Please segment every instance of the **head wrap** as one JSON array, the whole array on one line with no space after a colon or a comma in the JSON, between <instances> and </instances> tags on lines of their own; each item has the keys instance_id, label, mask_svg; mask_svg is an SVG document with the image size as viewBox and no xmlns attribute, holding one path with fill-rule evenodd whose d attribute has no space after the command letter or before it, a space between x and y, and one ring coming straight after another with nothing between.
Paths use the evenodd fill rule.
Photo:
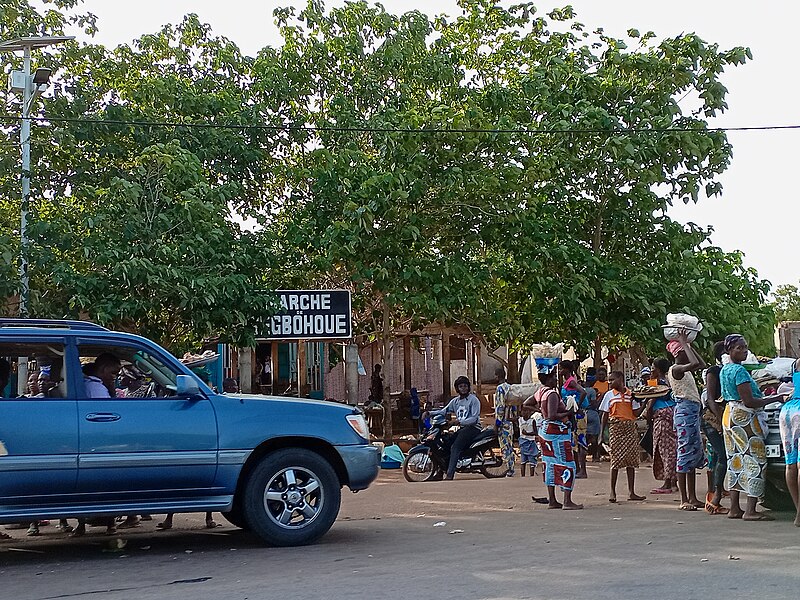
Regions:
<instances>
[{"instance_id":1,"label":"head wrap","mask_svg":"<svg viewBox=\"0 0 800 600\"><path fill-rule=\"evenodd\" d=\"M651 374L651 370L649 367L645 367L641 369L640 376L649 375Z\"/></svg>"},{"instance_id":2,"label":"head wrap","mask_svg":"<svg viewBox=\"0 0 800 600\"><path fill-rule=\"evenodd\" d=\"M747 340L740 334L730 334L725 337L724 344L725 350L728 354L732 348L739 343Z\"/></svg>"},{"instance_id":3,"label":"head wrap","mask_svg":"<svg viewBox=\"0 0 800 600\"><path fill-rule=\"evenodd\" d=\"M679 353L683 350L682 344L676 340L672 340L667 344L666 349L672 356L677 357Z\"/></svg>"}]
</instances>

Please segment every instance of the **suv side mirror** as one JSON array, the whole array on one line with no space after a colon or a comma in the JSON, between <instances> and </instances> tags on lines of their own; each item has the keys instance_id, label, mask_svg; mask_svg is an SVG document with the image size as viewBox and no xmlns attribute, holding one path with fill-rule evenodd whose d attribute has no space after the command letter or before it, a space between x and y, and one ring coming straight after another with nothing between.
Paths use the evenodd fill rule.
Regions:
<instances>
[{"instance_id":1,"label":"suv side mirror","mask_svg":"<svg viewBox=\"0 0 800 600\"><path fill-rule=\"evenodd\" d=\"M196 398L201 396L200 388L196 380L192 376L186 375L177 375L176 382L176 393L178 396L190 398Z\"/></svg>"}]
</instances>

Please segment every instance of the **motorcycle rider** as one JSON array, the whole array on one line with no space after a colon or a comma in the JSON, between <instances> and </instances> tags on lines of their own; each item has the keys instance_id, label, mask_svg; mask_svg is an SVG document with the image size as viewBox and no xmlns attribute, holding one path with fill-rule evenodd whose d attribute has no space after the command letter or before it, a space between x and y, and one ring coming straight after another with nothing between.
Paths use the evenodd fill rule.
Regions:
<instances>
[{"instance_id":1,"label":"motorcycle rider","mask_svg":"<svg viewBox=\"0 0 800 600\"><path fill-rule=\"evenodd\" d=\"M481 431L479 424L480 410L480 402L476 395L470 393L471 385L469 379L462 375L455 380L454 386L458 394L442 410L431 411L431 415L443 415L454 414L453 418L448 422L448 426L459 426L459 430L454 437L450 450L449 463L445 479L453 480L458 460L462 452L474 439Z\"/></svg>"}]
</instances>

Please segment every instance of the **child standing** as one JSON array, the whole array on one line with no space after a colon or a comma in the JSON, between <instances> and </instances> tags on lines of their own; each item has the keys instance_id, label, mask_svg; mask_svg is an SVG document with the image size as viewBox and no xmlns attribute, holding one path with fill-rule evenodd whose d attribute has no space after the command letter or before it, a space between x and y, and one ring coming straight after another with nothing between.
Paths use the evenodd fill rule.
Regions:
<instances>
[{"instance_id":1,"label":"child standing","mask_svg":"<svg viewBox=\"0 0 800 600\"><path fill-rule=\"evenodd\" d=\"M627 473L627 481L630 501L640 501L645 500L645 496L639 496L634 492L635 478L635 470L639 465L639 437L635 421L636 417L643 411L644 407L633 401L630 390L626 386L623 372L613 371L609 378L610 389L604 396L601 406L603 427L608 423L609 429L609 443L611 450L611 493L608 501L613 503L617 501L616 492L616 485L619 469L625 468Z\"/></svg>"},{"instance_id":2,"label":"child standing","mask_svg":"<svg viewBox=\"0 0 800 600\"><path fill-rule=\"evenodd\" d=\"M529 406L523 406L521 410L522 415L518 420L520 433L519 444L521 463L520 471L522 477L526 477L526 465L530 464L531 477L535 475L538 459L540 452L536 439L537 431L537 425L534 418L534 409Z\"/></svg>"}]
</instances>

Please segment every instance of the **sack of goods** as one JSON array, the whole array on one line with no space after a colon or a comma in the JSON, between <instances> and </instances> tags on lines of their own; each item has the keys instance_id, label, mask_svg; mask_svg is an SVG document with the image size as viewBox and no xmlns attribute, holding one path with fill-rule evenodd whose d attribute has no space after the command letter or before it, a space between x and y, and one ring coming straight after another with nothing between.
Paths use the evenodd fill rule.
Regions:
<instances>
[{"instance_id":1,"label":"sack of goods","mask_svg":"<svg viewBox=\"0 0 800 600\"><path fill-rule=\"evenodd\" d=\"M670 341L677 339L680 330L684 330L687 332L689 341L693 342L696 338L699 332L703 330L703 325L698 318L692 315L681 313L671 313L667 315L667 323L662 326L665 338Z\"/></svg>"},{"instance_id":2,"label":"sack of goods","mask_svg":"<svg viewBox=\"0 0 800 600\"><path fill-rule=\"evenodd\" d=\"M553 365L560 362L563 352L564 343L558 343L554 345L547 343L533 344L532 352L536 365Z\"/></svg>"}]
</instances>

